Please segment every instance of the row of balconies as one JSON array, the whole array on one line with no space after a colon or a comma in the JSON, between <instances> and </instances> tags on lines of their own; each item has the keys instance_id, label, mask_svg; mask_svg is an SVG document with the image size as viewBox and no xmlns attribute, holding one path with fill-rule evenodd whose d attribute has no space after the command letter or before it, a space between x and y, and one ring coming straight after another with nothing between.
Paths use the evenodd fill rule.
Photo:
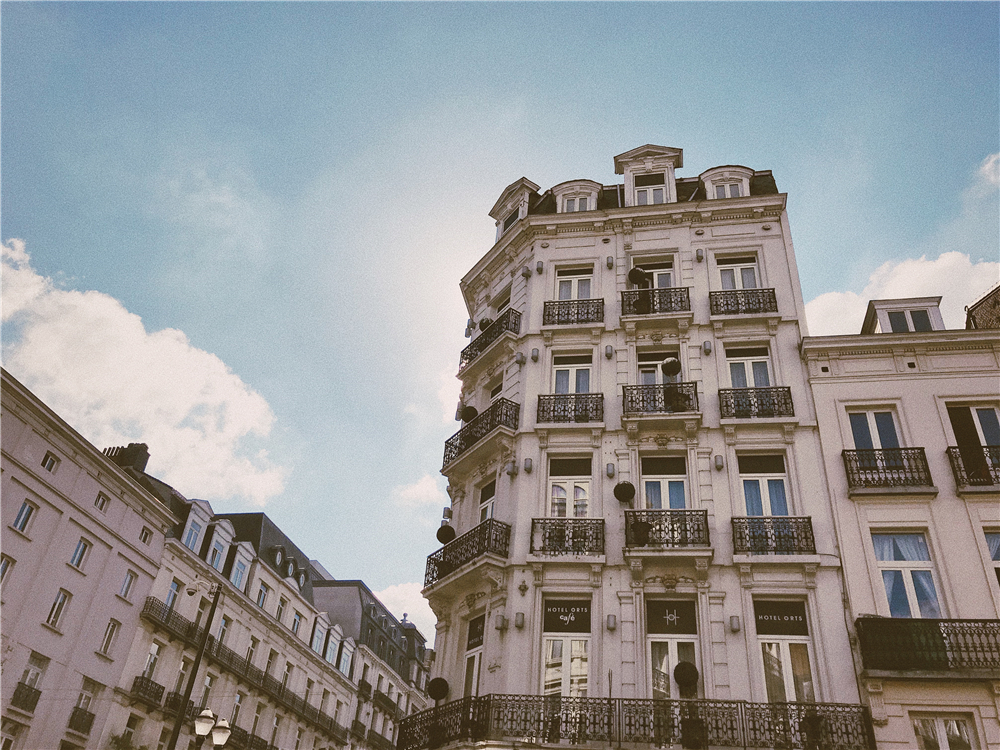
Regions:
<instances>
[{"instance_id":1,"label":"row of balconies","mask_svg":"<svg viewBox=\"0 0 1000 750\"><path fill-rule=\"evenodd\" d=\"M14 708L29 714L33 714L41 695L41 690L35 687L19 681L12 695L10 705ZM68 718L67 728L82 735L89 735L94 721L95 715L91 712L80 707L73 707Z\"/></svg>"},{"instance_id":2,"label":"row of balconies","mask_svg":"<svg viewBox=\"0 0 1000 750\"><path fill-rule=\"evenodd\" d=\"M688 700L621 699L518 695L491 695L461 699L412 715L401 723L397 744L398 750L430 750L456 742L471 743L497 741L506 743L619 746L623 743L688 748L781 748L785 750L874 750L876 746L870 713L866 706L828 703L753 703L745 701L700 699Z\"/></svg>"}]
</instances>

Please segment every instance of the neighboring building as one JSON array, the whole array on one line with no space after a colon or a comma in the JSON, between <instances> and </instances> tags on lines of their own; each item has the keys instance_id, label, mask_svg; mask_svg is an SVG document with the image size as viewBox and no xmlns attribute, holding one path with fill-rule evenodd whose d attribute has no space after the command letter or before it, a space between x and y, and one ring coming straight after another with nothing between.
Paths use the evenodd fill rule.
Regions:
<instances>
[{"instance_id":1,"label":"neighboring building","mask_svg":"<svg viewBox=\"0 0 1000 750\"><path fill-rule=\"evenodd\" d=\"M945 330L938 306L940 297L871 301L860 335L809 337L802 343L814 394L848 590L849 615L856 637L856 663L865 700L870 704L879 748L1000 748L1000 380L1000 329L980 319L966 330ZM996 291L975 306L982 312Z\"/></svg>"},{"instance_id":2,"label":"neighboring building","mask_svg":"<svg viewBox=\"0 0 1000 750\"><path fill-rule=\"evenodd\" d=\"M3 369L0 466L2 470L2 555L0 559L2 626L0 661L2 668L2 750L38 749L65 750L94 746L113 708L115 687L120 684L132 636L138 628L142 604L157 576L166 532L175 522L169 512L149 491L70 427L9 373ZM132 446L137 461L146 461L145 446Z\"/></svg>"},{"instance_id":3,"label":"neighboring building","mask_svg":"<svg viewBox=\"0 0 1000 750\"><path fill-rule=\"evenodd\" d=\"M966 308L966 329L1000 329L1000 285L998 285L972 304Z\"/></svg>"},{"instance_id":4,"label":"neighboring building","mask_svg":"<svg viewBox=\"0 0 1000 750\"><path fill-rule=\"evenodd\" d=\"M647 145L614 158L621 185L573 179L544 192L524 177L505 189L490 213L497 223L497 241L460 282L476 336L460 356L462 429L446 442L443 468L452 501L439 538L448 543L427 560L424 593L438 619L431 697L445 699L439 708L403 720L397 747L412 750L491 739L503 748L525 743L661 745L872 749L871 720L859 697L844 611L841 571L816 422L800 351L805 315L785 206L771 173L728 164L683 179L681 150Z\"/></svg>"}]
</instances>

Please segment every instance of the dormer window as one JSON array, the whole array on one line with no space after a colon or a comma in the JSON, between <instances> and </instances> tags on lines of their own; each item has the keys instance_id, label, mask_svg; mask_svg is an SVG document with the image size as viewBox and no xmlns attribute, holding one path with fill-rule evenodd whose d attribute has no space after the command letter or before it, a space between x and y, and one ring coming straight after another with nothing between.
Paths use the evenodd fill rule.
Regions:
<instances>
[{"instance_id":1,"label":"dormer window","mask_svg":"<svg viewBox=\"0 0 1000 750\"><path fill-rule=\"evenodd\" d=\"M928 332L944 330L945 326L939 309L940 297L917 297L903 299L873 300L869 302L861 333L864 335L877 334L921 332Z\"/></svg>"},{"instance_id":2,"label":"dormer window","mask_svg":"<svg viewBox=\"0 0 1000 750\"><path fill-rule=\"evenodd\" d=\"M728 198L735 198L742 197L742 188L741 183L734 182L732 183L715 183L715 196L717 199Z\"/></svg>"},{"instance_id":3,"label":"dormer window","mask_svg":"<svg viewBox=\"0 0 1000 750\"><path fill-rule=\"evenodd\" d=\"M703 184L706 196L710 199L726 199L746 197L750 195L750 182L754 174L752 169L736 165L730 165L722 167L716 167L701 173L700 178Z\"/></svg>"},{"instance_id":4,"label":"dormer window","mask_svg":"<svg viewBox=\"0 0 1000 750\"><path fill-rule=\"evenodd\" d=\"M519 219L519 209L514 209L504 220L502 227L501 234L505 234Z\"/></svg>"},{"instance_id":5,"label":"dormer window","mask_svg":"<svg viewBox=\"0 0 1000 750\"><path fill-rule=\"evenodd\" d=\"M578 198L569 198L565 199L564 212L588 211L588 197L580 197Z\"/></svg>"},{"instance_id":6,"label":"dormer window","mask_svg":"<svg viewBox=\"0 0 1000 750\"><path fill-rule=\"evenodd\" d=\"M892 310L888 311L888 317L892 333L919 332L928 332L933 330L931 324L929 315L927 309L915 309L911 310Z\"/></svg>"},{"instance_id":7,"label":"dormer window","mask_svg":"<svg viewBox=\"0 0 1000 750\"><path fill-rule=\"evenodd\" d=\"M665 177L664 173L659 173L655 174L641 174L635 175L635 205L646 205L661 204L666 201L666 194Z\"/></svg>"},{"instance_id":8,"label":"dormer window","mask_svg":"<svg viewBox=\"0 0 1000 750\"><path fill-rule=\"evenodd\" d=\"M572 213L596 210L598 206L598 196L602 188L601 184L591 180L584 180L578 179L561 183L553 187L551 191L555 199L558 213Z\"/></svg>"}]
</instances>

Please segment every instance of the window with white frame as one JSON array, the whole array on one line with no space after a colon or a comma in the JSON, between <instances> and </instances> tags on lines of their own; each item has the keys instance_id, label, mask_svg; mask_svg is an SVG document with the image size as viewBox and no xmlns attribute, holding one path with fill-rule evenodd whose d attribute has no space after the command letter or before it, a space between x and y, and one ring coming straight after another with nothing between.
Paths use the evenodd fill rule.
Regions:
<instances>
[{"instance_id":1,"label":"window with white frame","mask_svg":"<svg viewBox=\"0 0 1000 750\"><path fill-rule=\"evenodd\" d=\"M174 685L174 693L183 694L187 684L187 678L193 665L193 660L185 656L182 656L180 665Z\"/></svg>"},{"instance_id":2,"label":"window with white frame","mask_svg":"<svg viewBox=\"0 0 1000 750\"><path fill-rule=\"evenodd\" d=\"M986 531L985 536L988 550L993 566L998 585L1000 585L1000 531Z\"/></svg>"},{"instance_id":3,"label":"window with white frame","mask_svg":"<svg viewBox=\"0 0 1000 750\"><path fill-rule=\"evenodd\" d=\"M95 500L95 506L99 512L106 513L107 510L110 504L110 498L105 494L99 492Z\"/></svg>"},{"instance_id":4,"label":"window with white frame","mask_svg":"<svg viewBox=\"0 0 1000 750\"><path fill-rule=\"evenodd\" d=\"M95 681L83 676L81 688L77 698L76 707L89 712L94 702L101 690L102 686Z\"/></svg>"},{"instance_id":5,"label":"window with white frame","mask_svg":"<svg viewBox=\"0 0 1000 750\"><path fill-rule=\"evenodd\" d=\"M155 673L156 666L158 662L163 645L153 640L150 646L144 668L141 675L147 679L152 680Z\"/></svg>"},{"instance_id":6,"label":"window with white frame","mask_svg":"<svg viewBox=\"0 0 1000 750\"><path fill-rule=\"evenodd\" d=\"M140 533L140 542L146 545L150 544L152 540L152 530L147 527L143 527Z\"/></svg>"},{"instance_id":7,"label":"window with white frame","mask_svg":"<svg viewBox=\"0 0 1000 750\"><path fill-rule=\"evenodd\" d=\"M282 686L286 687L289 685L294 668L294 666L291 661L286 661L285 667L282 678Z\"/></svg>"},{"instance_id":8,"label":"window with white frame","mask_svg":"<svg viewBox=\"0 0 1000 750\"><path fill-rule=\"evenodd\" d=\"M855 448L859 450L882 449L894 449L900 447L895 417L892 411L888 409L875 409L864 411L850 411L848 415L852 432Z\"/></svg>"},{"instance_id":9,"label":"window with white frame","mask_svg":"<svg viewBox=\"0 0 1000 750\"><path fill-rule=\"evenodd\" d=\"M122 741L132 744L142 724L142 717L135 714L130 714L121 736Z\"/></svg>"},{"instance_id":10,"label":"window with white frame","mask_svg":"<svg viewBox=\"0 0 1000 750\"><path fill-rule=\"evenodd\" d=\"M78 570L82 570L85 561L92 545L88 540L81 538L78 542L70 559L69 564Z\"/></svg>"},{"instance_id":11,"label":"window with white frame","mask_svg":"<svg viewBox=\"0 0 1000 750\"><path fill-rule=\"evenodd\" d=\"M737 181L735 182L713 182L714 192L715 199L742 197L742 183Z\"/></svg>"},{"instance_id":12,"label":"window with white frame","mask_svg":"<svg viewBox=\"0 0 1000 750\"><path fill-rule=\"evenodd\" d=\"M54 474L61 460L51 452L47 452L42 460L41 465L43 469Z\"/></svg>"},{"instance_id":13,"label":"window with white frame","mask_svg":"<svg viewBox=\"0 0 1000 750\"><path fill-rule=\"evenodd\" d=\"M640 460L643 493L646 509L684 509L686 505L686 459L682 456L642 456Z\"/></svg>"},{"instance_id":14,"label":"window with white frame","mask_svg":"<svg viewBox=\"0 0 1000 750\"><path fill-rule=\"evenodd\" d=\"M161 727L160 735L157 743L156 750L165 750L169 741L171 733L171 729L169 726Z\"/></svg>"},{"instance_id":15,"label":"window with white frame","mask_svg":"<svg viewBox=\"0 0 1000 750\"><path fill-rule=\"evenodd\" d=\"M633 258L633 267L641 270L646 273L646 278L634 287L644 289L652 288L659 289L670 288L674 286L674 267L673 260L669 258Z\"/></svg>"},{"instance_id":16,"label":"window with white frame","mask_svg":"<svg viewBox=\"0 0 1000 750\"><path fill-rule=\"evenodd\" d=\"M747 516L789 516L789 501L786 487L787 481L784 456L780 454L766 454L764 455L737 455L737 461Z\"/></svg>"},{"instance_id":17,"label":"window with white frame","mask_svg":"<svg viewBox=\"0 0 1000 750\"><path fill-rule=\"evenodd\" d=\"M200 704L205 706L209 705L210 697L216 680L216 676L206 672L204 682L204 690Z\"/></svg>"},{"instance_id":18,"label":"window with white frame","mask_svg":"<svg viewBox=\"0 0 1000 750\"><path fill-rule=\"evenodd\" d=\"M225 557L225 548L223 543L217 540L213 544L210 554L210 558L209 562L211 566L217 570L221 570Z\"/></svg>"},{"instance_id":19,"label":"window with white frame","mask_svg":"<svg viewBox=\"0 0 1000 750\"><path fill-rule=\"evenodd\" d=\"M871 533L878 568L881 573L890 616L901 618L917 617L922 618L938 618L942 617L934 579L934 571L928 546L923 533Z\"/></svg>"},{"instance_id":20,"label":"window with white frame","mask_svg":"<svg viewBox=\"0 0 1000 750\"><path fill-rule=\"evenodd\" d=\"M817 698L812 672L809 631L804 601L766 600L754 599L754 613L757 636L760 644L764 677L768 701L772 703L795 702L814 702Z\"/></svg>"},{"instance_id":21,"label":"window with white frame","mask_svg":"<svg viewBox=\"0 0 1000 750\"><path fill-rule=\"evenodd\" d=\"M247 698L247 694L242 692L237 691L235 695L234 702L229 722L230 726L237 726L237 724L243 704Z\"/></svg>"},{"instance_id":22,"label":"window with white frame","mask_svg":"<svg viewBox=\"0 0 1000 750\"><path fill-rule=\"evenodd\" d=\"M63 621L65 613L67 609L72 596L67 590L59 589L53 602L45 623L54 628L58 629Z\"/></svg>"},{"instance_id":23,"label":"window with white frame","mask_svg":"<svg viewBox=\"0 0 1000 750\"><path fill-rule=\"evenodd\" d=\"M565 517L587 517L589 513L589 493L592 471L590 458L550 458L550 499L549 516L558 518Z\"/></svg>"},{"instance_id":24,"label":"window with white frame","mask_svg":"<svg viewBox=\"0 0 1000 750\"><path fill-rule=\"evenodd\" d=\"M15 564L15 560L8 555L2 554L0 557L0 583L4 583L11 572Z\"/></svg>"},{"instance_id":25,"label":"window with white frame","mask_svg":"<svg viewBox=\"0 0 1000 750\"><path fill-rule=\"evenodd\" d=\"M262 582L260 584L256 601L258 607L264 609L266 604L270 588L266 583Z\"/></svg>"},{"instance_id":26,"label":"window with white frame","mask_svg":"<svg viewBox=\"0 0 1000 750\"><path fill-rule=\"evenodd\" d=\"M288 600L283 597L279 597L279 601L277 609L275 614L275 618L280 622L281 622Z\"/></svg>"},{"instance_id":27,"label":"window with white frame","mask_svg":"<svg viewBox=\"0 0 1000 750\"><path fill-rule=\"evenodd\" d=\"M99 648L100 654L109 655L121 626L120 622L111 618L107 626Z\"/></svg>"},{"instance_id":28,"label":"window with white frame","mask_svg":"<svg viewBox=\"0 0 1000 750\"><path fill-rule=\"evenodd\" d=\"M258 646L260 642L258 638L251 636L249 642L245 659L248 664L252 664Z\"/></svg>"},{"instance_id":29,"label":"window with white frame","mask_svg":"<svg viewBox=\"0 0 1000 750\"><path fill-rule=\"evenodd\" d=\"M480 673L485 631L485 615L480 615L469 620L467 637L463 697L474 697L479 695L479 689Z\"/></svg>"},{"instance_id":30,"label":"window with white frame","mask_svg":"<svg viewBox=\"0 0 1000 750\"><path fill-rule=\"evenodd\" d=\"M650 695L653 699L664 700L690 696L681 696L680 688L674 677L674 670L680 662L688 662L697 668L699 664L697 653L697 622L695 601L689 600L673 600L645 599L647 631L651 667L650 674Z\"/></svg>"},{"instance_id":31,"label":"window with white frame","mask_svg":"<svg viewBox=\"0 0 1000 750\"><path fill-rule=\"evenodd\" d=\"M726 347L726 360L728 368L731 388L766 388L771 386L771 369L768 346L762 347Z\"/></svg>"},{"instance_id":32,"label":"window with white frame","mask_svg":"<svg viewBox=\"0 0 1000 750\"><path fill-rule=\"evenodd\" d=\"M566 197L564 200L564 212L572 212L587 211L591 209L589 201L589 196L580 196L578 197Z\"/></svg>"},{"instance_id":33,"label":"window with white frame","mask_svg":"<svg viewBox=\"0 0 1000 750\"><path fill-rule=\"evenodd\" d=\"M11 525L14 530L26 534L33 518L37 510L38 506L28 500L24 500L18 511L13 523Z\"/></svg>"},{"instance_id":34,"label":"window with white frame","mask_svg":"<svg viewBox=\"0 0 1000 750\"><path fill-rule=\"evenodd\" d=\"M976 750L980 747L971 715L951 714L923 714L911 713L910 717L915 735L918 750Z\"/></svg>"},{"instance_id":35,"label":"window with white frame","mask_svg":"<svg viewBox=\"0 0 1000 750\"><path fill-rule=\"evenodd\" d=\"M516 208L506 216L502 224L501 235L505 234L510 228L514 226L519 219L519 208Z\"/></svg>"},{"instance_id":36,"label":"window with white frame","mask_svg":"<svg viewBox=\"0 0 1000 750\"><path fill-rule=\"evenodd\" d=\"M721 287L722 290L738 290L755 289L759 287L757 261L756 257L752 255L744 256L725 256L716 258L716 264L719 270Z\"/></svg>"},{"instance_id":37,"label":"window with white frame","mask_svg":"<svg viewBox=\"0 0 1000 750\"><path fill-rule=\"evenodd\" d=\"M192 520L188 528L184 541L184 545L193 551L197 551L198 542L201 531L201 525L195 521Z\"/></svg>"},{"instance_id":38,"label":"window with white frame","mask_svg":"<svg viewBox=\"0 0 1000 750\"><path fill-rule=\"evenodd\" d=\"M165 603L168 608L172 608L177 601L183 584L178 579L172 579L171 583L170 583Z\"/></svg>"},{"instance_id":39,"label":"window with white frame","mask_svg":"<svg viewBox=\"0 0 1000 750\"><path fill-rule=\"evenodd\" d=\"M496 480L494 479L482 486L479 490L480 522L483 522L493 517L495 496L496 492Z\"/></svg>"},{"instance_id":40,"label":"window with white frame","mask_svg":"<svg viewBox=\"0 0 1000 750\"><path fill-rule=\"evenodd\" d=\"M593 266L582 268L568 268L558 269L556 274L557 282L557 298L561 301L590 299L593 273Z\"/></svg>"},{"instance_id":41,"label":"window with white frame","mask_svg":"<svg viewBox=\"0 0 1000 750\"><path fill-rule=\"evenodd\" d=\"M130 601L133 588L138 579L138 574L134 571L128 569L119 592L119 596Z\"/></svg>"},{"instance_id":42,"label":"window with white frame","mask_svg":"<svg viewBox=\"0 0 1000 750\"><path fill-rule=\"evenodd\" d=\"M49 659L41 654L32 651L27 664L21 678L20 682L30 687L38 688L49 663Z\"/></svg>"},{"instance_id":43,"label":"window with white frame","mask_svg":"<svg viewBox=\"0 0 1000 750\"><path fill-rule=\"evenodd\" d=\"M929 332L933 330L929 314L927 309L905 309L901 310L893 310L887 311L891 332L895 333L908 332Z\"/></svg>"},{"instance_id":44,"label":"window with white frame","mask_svg":"<svg viewBox=\"0 0 1000 750\"><path fill-rule=\"evenodd\" d=\"M589 652L591 628L591 600L546 599L543 603L543 659L542 688L543 694L570 697L587 697L589 676Z\"/></svg>"},{"instance_id":45,"label":"window with white frame","mask_svg":"<svg viewBox=\"0 0 1000 750\"><path fill-rule=\"evenodd\" d=\"M490 383L487 387L489 390L489 399L491 403L502 395L503 391L503 380L502 376Z\"/></svg>"},{"instance_id":46,"label":"window with white frame","mask_svg":"<svg viewBox=\"0 0 1000 750\"><path fill-rule=\"evenodd\" d=\"M219 644L224 645L227 634L231 628L232 622L230 617L224 615L221 617L217 635L217 640Z\"/></svg>"},{"instance_id":47,"label":"window with white frame","mask_svg":"<svg viewBox=\"0 0 1000 750\"><path fill-rule=\"evenodd\" d=\"M590 377L592 362L592 354L577 354L573 355L553 355L553 393L558 394L583 393L589 393Z\"/></svg>"},{"instance_id":48,"label":"window with white frame","mask_svg":"<svg viewBox=\"0 0 1000 750\"><path fill-rule=\"evenodd\" d=\"M26 726L9 719L2 719L0 722L0 750L16 750L19 746L18 740Z\"/></svg>"},{"instance_id":49,"label":"window with white frame","mask_svg":"<svg viewBox=\"0 0 1000 750\"><path fill-rule=\"evenodd\" d=\"M231 575L231 581L234 586L242 591L242 586L246 571L246 565L243 561L237 560L234 565Z\"/></svg>"},{"instance_id":50,"label":"window with white frame","mask_svg":"<svg viewBox=\"0 0 1000 750\"><path fill-rule=\"evenodd\" d=\"M638 365L638 384L643 385L655 385L681 382L682 372L672 375L667 375L663 370L662 364L671 357L679 360L677 351L665 351L643 352L639 351L637 355Z\"/></svg>"},{"instance_id":51,"label":"window with white frame","mask_svg":"<svg viewBox=\"0 0 1000 750\"><path fill-rule=\"evenodd\" d=\"M635 206L661 204L667 201L665 174L661 172L652 174L638 174L634 176L635 196Z\"/></svg>"},{"instance_id":52,"label":"window with white frame","mask_svg":"<svg viewBox=\"0 0 1000 750\"><path fill-rule=\"evenodd\" d=\"M314 630L311 645L311 649L318 654L323 654L323 647L326 634L326 629L322 625L321 621L317 619L314 625Z\"/></svg>"},{"instance_id":53,"label":"window with white frame","mask_svg":"<svg viewBox=\"0 0 1000 750\"><path fill-rule=\"evenodd\" d=\"M303 620L302 614L297 611L294 611L291 629L293 633L297 635L301 627Z\"/></svg>"},{"instance_id":54,"label":"window with white frame","mask_svg":"<svg viewBox=\"0 0 1000 750\"><path fill-rule=\"evenodd\" d=\"M948 403L947 409L962 466L970 483L983 486L994 484L994 475L1000 466L1000 421L996 407L989 405L969 405Z\"/></svg>"},{"instance_id":55,"label":"window with white frame","mask_svg":"<svg viewBox=\"0 0 1000 750\"><path fill-rule=\"evenodd\" d=\"M510 306L511 294L509 286L505 291L501 292L494 300L492 304L496 317L499 317L500 314Z\"/></svg>"}]
</instances>

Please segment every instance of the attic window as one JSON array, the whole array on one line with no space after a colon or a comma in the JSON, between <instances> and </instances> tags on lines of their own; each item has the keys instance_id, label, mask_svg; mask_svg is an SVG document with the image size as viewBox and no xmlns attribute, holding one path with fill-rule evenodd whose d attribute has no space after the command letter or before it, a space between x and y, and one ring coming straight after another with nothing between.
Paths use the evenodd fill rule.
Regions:
<instances>
[{"instance_id":1,"label":"attic window","mask_svg":"<svg viewBox=\"0 0 1000 750\"><path fill-rule=\"evenodd\" d=\"M892 333L909 332L928 332L933 330L927 310L923 309L916 309L914 310L908 310L888 311L888 317Z\"/></svg>"},{"instance_id":2,"label":"attic window","mask_svg":"<svg viewBox=\"0 0 1000 750\"><path fill-rule=\"evenodd\" d=\"M515 208L504 220L502 227L502 233L506 233L518 220L519 216L519 209Z\"/></svg>"},{"instance_id":3,"label":"attic window","mask_svg":"<svg viewBox=\"0 0 1000 750\"><path fill-rule=\"evenodd\" d=\"M738 182L731 183L715 183L715 196L717 199L742 197L742 185Z\"/></svg>"},{"instance_id":4,"label":"attic window","mask_svg":"<svg viewBox=\"0 0 1000 750\"><path fill-rule=\"evenodd\" d=\"M584 196L582 197L571 197L565 199L565 212L588 211L588 197Z\"/></svg>"},{"instance_id":5,"label":"attic window","mask_svg":"<svg viewBox=\"0 0 1000 750\"><path fill-rule=\"evenodd\" d=\"M650 174L636 175L634 179L636 199L635 201L636 205L644 205L661 204L665 202L665 175L662 173Z\"/></svg>"}]
</instances>

